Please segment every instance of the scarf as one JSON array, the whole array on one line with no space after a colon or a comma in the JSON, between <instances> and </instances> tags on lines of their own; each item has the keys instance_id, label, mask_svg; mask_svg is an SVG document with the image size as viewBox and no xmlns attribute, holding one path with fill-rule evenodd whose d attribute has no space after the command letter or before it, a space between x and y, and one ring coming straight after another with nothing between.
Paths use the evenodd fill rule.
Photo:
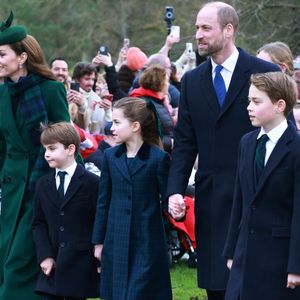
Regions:
<instances>
[{"instance_id":1,"label":"scarf","mask_svg":"<svg viewBox=\"0 0 300 300\"><path fill-rule=\"evenodd\" d=\"M164 101L164 99L159 96L158 93L152 90L143 88L144 87L140 87L133 90L132 91L130 94L131 97L139 97L137 98L144 97L150 97L154 98L159 101Z\"/></svg>"},{"instance_id":2,"label":"scarf","mask_svg":"<svg viewBox=\"0 0 300 300\"><path fill-rule=\"evenodd\" d=\"M39 129L41 122L47 125L48 121L47 113L41 93L40 84L46 79L30 72L27 77L21 77L17 83L15 83L9 79L5 79L12 99L17 98L19 99L19 109L25 121L26 127L29 133L32 143L40 148L36 161L29 179L28 190L30 191L34 191L37 180L50 169L44 158L44 149L40 143L40 137L41 133Z\"/></svg>"}]
</instances>

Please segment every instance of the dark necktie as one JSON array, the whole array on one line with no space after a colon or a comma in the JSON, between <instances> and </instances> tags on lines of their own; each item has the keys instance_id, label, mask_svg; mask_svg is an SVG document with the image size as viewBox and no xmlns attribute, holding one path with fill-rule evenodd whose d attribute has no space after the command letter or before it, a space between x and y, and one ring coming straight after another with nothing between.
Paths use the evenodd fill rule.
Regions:
<instances>
[{"instance_id":1,"label":"dark necktie","mask_svg":"<svg viewBox=\"0 0 300 300\"><path fill-rule=\"evenodd\" d=\"M65 175L68 173L64 171L60 171L59 170L58 175L60 179L60 182L58 188L58 192L60 199L63 199L64 197L64 187Z\"/></svg>"},{"instance_id":2,"label":"dark necktie","mask_svg":"<svg viewBox=\"0 0 300 300\"><path fill-rule=\"evenodd\" d=\"M269 138L268 137L266 134L264 134L258 139L256 148L255 157L256 165L257 179L259 179L262 173L264 167L265 161L266 148L266 144Z\"/></svg>"},{"instance_id":3,"label":"dark necktie","mask_svg":"<svg viewBox=\"0 0 300 300\"><path fill-rule=\"evenodd\" d=\"M226 94L226 88L224 80L220 72L223 68L223 66L219 65L217 65L215 69L215 73L214 82L213 80L214 87L218 100L220 107L223 105Z\"/></svg>"}]
</instances>

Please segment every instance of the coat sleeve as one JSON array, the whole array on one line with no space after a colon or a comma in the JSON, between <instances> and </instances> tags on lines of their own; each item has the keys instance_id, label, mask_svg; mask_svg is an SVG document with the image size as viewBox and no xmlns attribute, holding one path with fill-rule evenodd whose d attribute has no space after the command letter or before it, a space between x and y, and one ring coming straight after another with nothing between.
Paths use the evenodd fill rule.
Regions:
<instances>
[{"instance_id":1,"label":"coat sleeve","mask_svg":"<svg viewBox=\"0 0 300 300\"><path fill-rule=\"evenodd\" d=\"M92 244L103 244L104 242L106 232L108 217L108 213L111 201L112 182L111 179L109 168L107 153L105 152L102 164L101 173L100 183L99 188L99 194L97 202L96 213L93 231L92 240Z\"/></svg>"},{"instance_id":2,"label":"coat sleeve","mask_svg":"<svg viewBox=\"0 0 300 300\"><path fill-rule=\"evenodd\" d=\"M289 254L287 270L287 273L300 274L300 226L299 228L300 220L300 157L296 160L295 158L294 165L295 175L294 179L293 208L291 226L290 241ZM299 151L298 149L295 151Z\"/></svg>"},{"instance_id":3,"label":"coat sleeve","mask_svg":"<svg viewBox=\"0 0 300 300\"><path fill-rule=\"evenodd\" d=\"M0 134L0 186L1 188L2 173L2 169L4 162L6 154L6 145L4 136L1 131Z\"/></svg>"},{"instance_id":4,"label":"coat sleeve","mask_svg":"<svg viewBox=\"0 0 300 300\"><path fill-rule=\"evenodd\" d=\"M224 257L232 259L233 257L237 241L239 232L239 226L241 221L242 211L242 204L243 202L241 189L240 182L239 169L240 159L242 159L241 150L241 144L239 148L238 163L236 177L234 191L233 199L233 203L229 225L228 233L223 252Z\"/></svg>"},{"instance_id":5,"label":"coat sleeve","mask_svg":"<svg viewBox=\"0 0 300 300\"><path fill-rule=\"evenodd\" d=\"M166 195L167 181L168 174L170 162L170 158L168 154L166 153L164 153L164 154L161 161L158 163L157 178L159 185L160 192L161 198L162 206L165 211L168 211L168 199Z\"/></svg>"},{"instance_id":6,"label":"coat sleeve","mask_svg":"<svg viewBox=\"0 0 300 300\"><path fill-rule=\"evenodd\" d=\"M55 259L54 251L51 245L50 239L48 233L48 227L44 213L42 208L40 194L41 196L41 188L39 182L38 182L35 195L33 209L33 220L32 225L34 241L35 241L37 255L38 263L40 263L46 258L51 257Z\"/></svg>"},{"instance_id":7,"label":"coat sleeve","mask_svg":"<svg viewBox=\"0 0 300 300\"><path fill-rule=\"evenodd\" d=\"M178 120L174 132L174 149L172 153L172 158L168 181L167 196L174 194L179 194L184 195L188 183L189 177L197 155L197 147L195 131L196 128L193 127L188 101L187 92L188 89L187 84L189 72L183 76L181 96L179 104L179 109ZM193 80L191 77L189 80Z\"/></svg>"}]
</instances>

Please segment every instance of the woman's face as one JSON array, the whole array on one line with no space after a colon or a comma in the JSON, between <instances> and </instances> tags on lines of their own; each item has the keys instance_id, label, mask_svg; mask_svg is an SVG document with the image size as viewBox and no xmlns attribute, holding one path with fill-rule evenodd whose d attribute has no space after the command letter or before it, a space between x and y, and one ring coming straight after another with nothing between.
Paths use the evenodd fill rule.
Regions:
<instances>
[{"instance_id":1,"label":"woman's face","mask_svg":"<svg viewBox=\"0 0 300 300\"><path fill-rule=\"evenodd\" d=\"M14 81L18 81L19 77L23 75L25 66L23 66L24 60L24 54L18 55L15 53L9 45L0 45L0 77L8 77L12 79ZM22 67L20 69L20 65L21 63Z\"/></svg>"}]
</instances>

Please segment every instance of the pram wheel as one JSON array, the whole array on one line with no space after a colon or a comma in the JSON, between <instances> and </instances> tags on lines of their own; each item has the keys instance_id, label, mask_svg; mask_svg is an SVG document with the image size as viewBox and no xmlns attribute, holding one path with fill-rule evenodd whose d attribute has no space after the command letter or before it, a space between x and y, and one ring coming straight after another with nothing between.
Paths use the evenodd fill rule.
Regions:
<instances>
[{"instance_id":1,"label":"pram wheel","mask_svg":"<svg viewBox=\"0 0 300 300\"><path fill-rule=\"evenodd\" d=\"M170 265L172 265L175 263L185 254L186 250L178 237L178 234L176 230L171 230L169 234L169 249Z\"/></svg>"}]
</instances>

